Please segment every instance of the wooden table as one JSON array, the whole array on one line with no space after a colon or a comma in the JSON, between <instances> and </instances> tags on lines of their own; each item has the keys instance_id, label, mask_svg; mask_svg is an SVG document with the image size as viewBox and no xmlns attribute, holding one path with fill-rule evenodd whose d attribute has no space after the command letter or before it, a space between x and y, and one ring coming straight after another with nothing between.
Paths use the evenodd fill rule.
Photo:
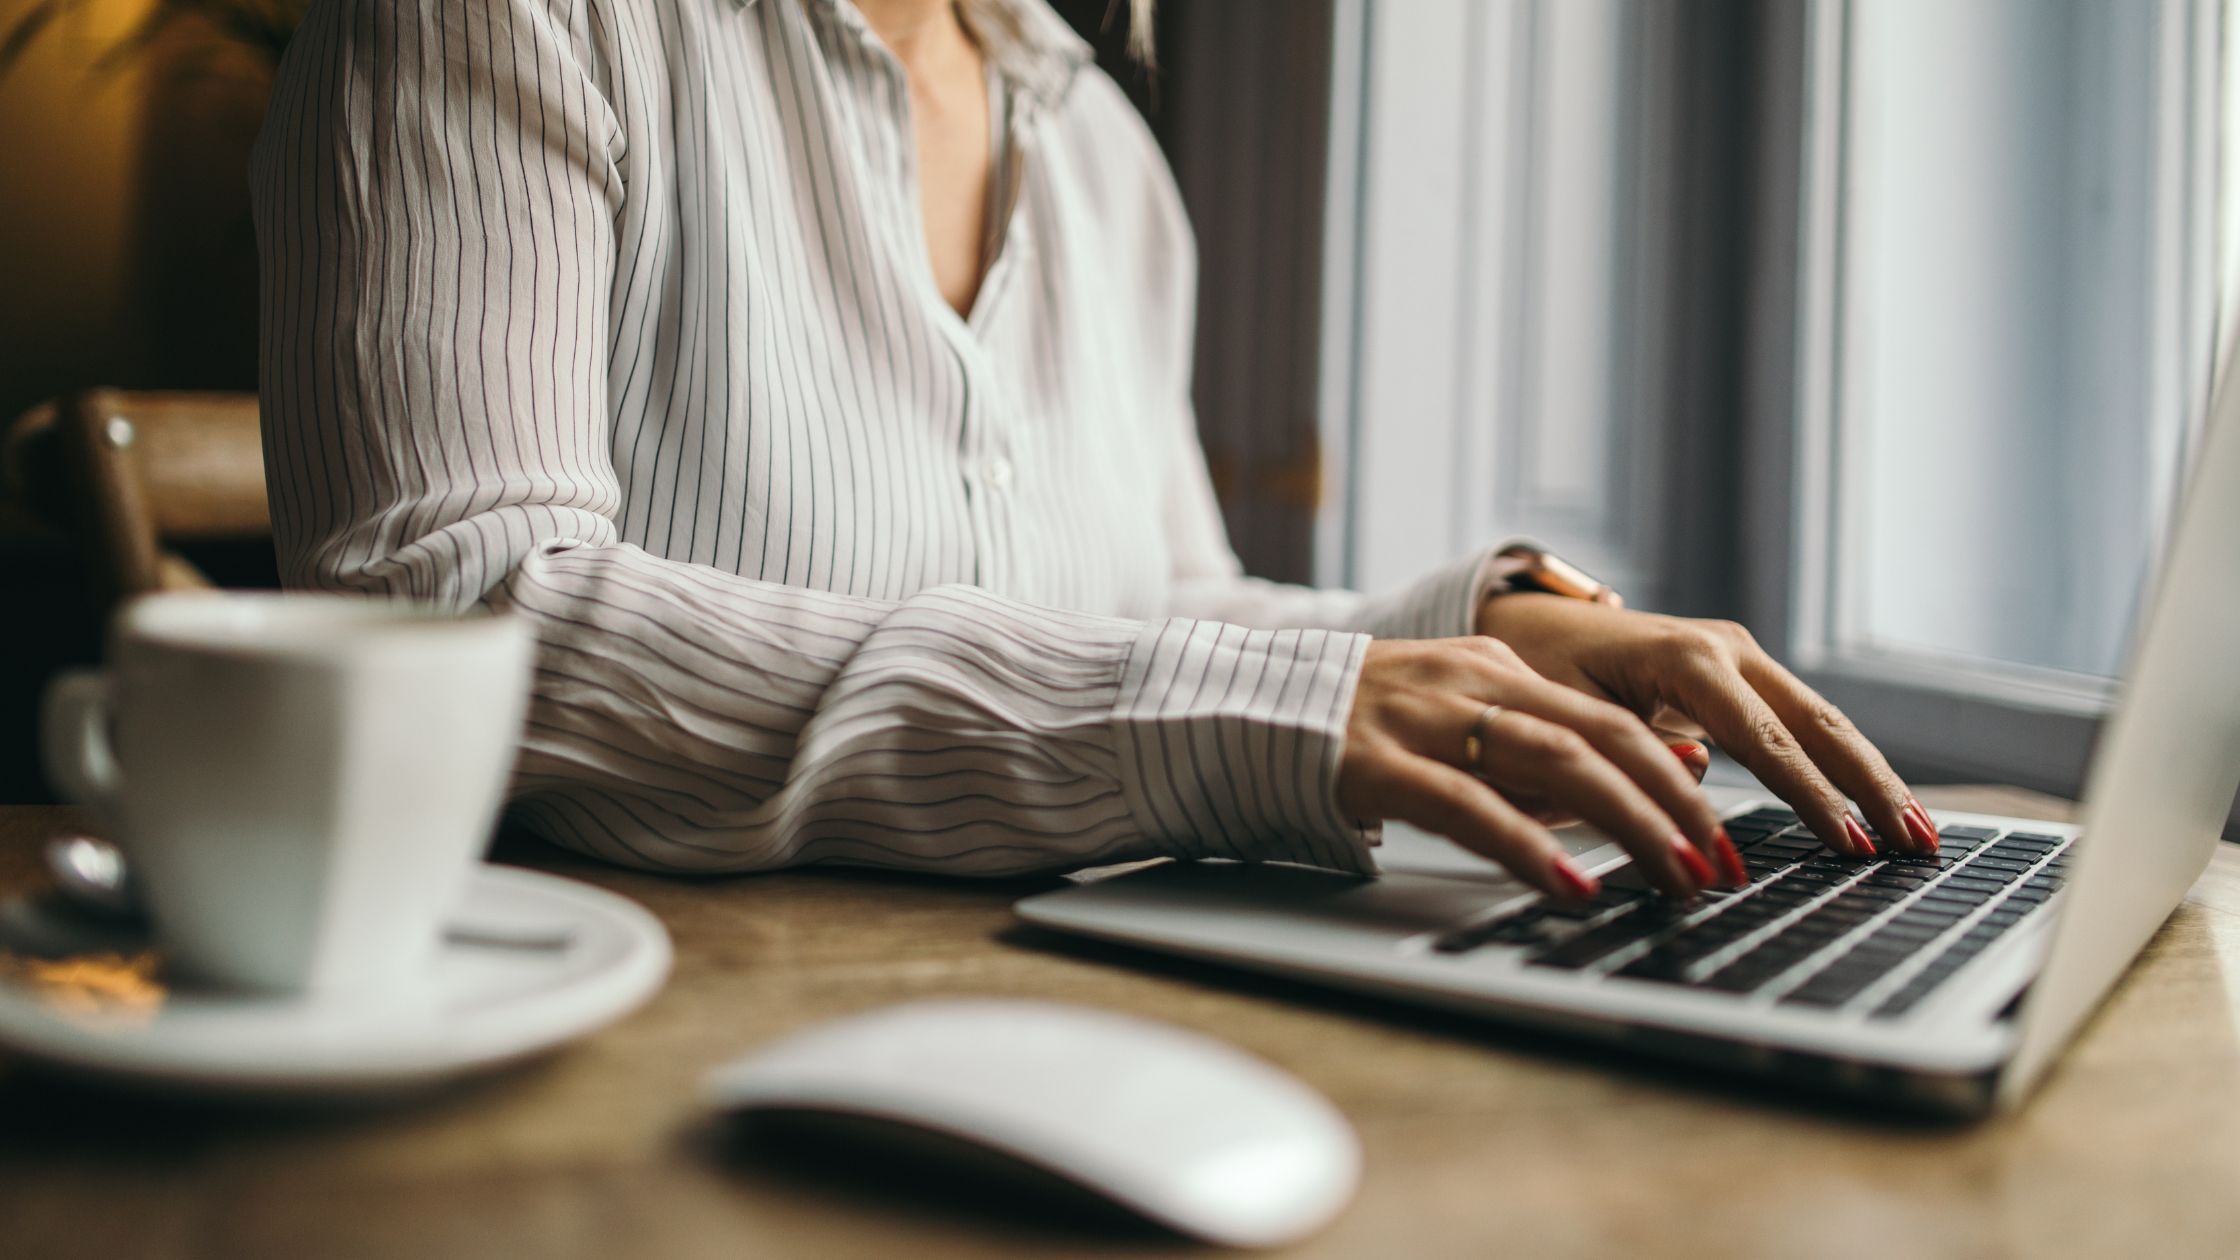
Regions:
<instances>
[{"instance_id":1,"label":"wooden table","mask_svg":"<svg viewBox=\"0 0 2240 1260\"><path fill-rule=\"evenodd\" d=\"M616 872L537 848L505 855L616 889L653 908L676 936L678 967L667 989L634 1017L547 1060L399 1106L355 1112L260 1113L169 1103L64 1082L0 1060L0 1258L500 1257L1168 1255L1197 1249L1150 1231L1048 1211L1025 1215L952 1187L908 1192L897 1170L842 1169L834 1157L726 1151L692 1100L705 1069L805 1023L915 996L983 993L1058 998L1153 1016L1224 1037L1295 1072L1333 1098L1362 1132L1369 1168L1359 1199L1298 1256L2112 1256L2240 1256L2240 851L2227 848L2035 1101L2019 1114L1967 1127L1844 1112L1425 1013L1177 964L1132 968L1013 930L1009 901L1040 885L808 873L695 883ZM0 807L0 891L36 883L35 843L69 820L61 810ZM2048 802L1982 789L1927 794L1935 805L2053 815Z\"/></svg>"}]
</instances>

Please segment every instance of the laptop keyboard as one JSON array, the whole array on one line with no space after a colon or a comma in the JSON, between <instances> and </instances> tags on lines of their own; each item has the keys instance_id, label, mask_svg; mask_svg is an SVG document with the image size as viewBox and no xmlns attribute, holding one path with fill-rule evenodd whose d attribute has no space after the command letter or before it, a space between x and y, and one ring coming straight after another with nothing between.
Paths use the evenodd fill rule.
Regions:
<instances>
[{"instance_id":1,"label":"laptop keyboard","mask_svg":"<svg viewBox=\"0 0 2240 1260\"><path fill-rule=\"evenodd\" d=\"M1530 966L1745 995L1762 995L1788 1006L1863 1011L1876 1019L1903 1016L1990 944L2048 902L2066 876L2068 838L1974 826L1943 826L1939 854L1858 861L1832 854L1788 810L1768 808L1726 821L1752 881L1739 890L1708 890L1696 904L1681 906L1660 898L1630 867L1606 879L1600 896L1582 907L1543 902L1450 932L1432 943L1437 953L1460 954L1490 944L1525 945Z\"/></svg>"}]
</instances>

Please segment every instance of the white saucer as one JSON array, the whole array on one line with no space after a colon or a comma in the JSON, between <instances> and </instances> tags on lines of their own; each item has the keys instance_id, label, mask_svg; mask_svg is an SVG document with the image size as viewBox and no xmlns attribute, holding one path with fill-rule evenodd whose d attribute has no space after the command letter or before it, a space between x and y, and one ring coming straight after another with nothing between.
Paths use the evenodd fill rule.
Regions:
<instances>
[{"instance_id":1,"label":"white saucer","mask_svg":"<svg viewBox=\"0 0 2240 1260\"><path fill-rule=\"evenodd\" d=\"M169 1086L237 1093L308 1095L378 1092L431 1083L524 1058L604 1026L637 1007L661 986L669 970L672 949L665 929L647 911L623 898L571 880L515 868L485 866L472 879L460 916L477 922L564 926L571 935L563 948L529 949L446 943L422 986L363 999L318 1001L161 986L155 955L138 935L88 927L70 913L21 899L0 912L0 1048L63 1068Z\"/></svg>"}]
</instances>

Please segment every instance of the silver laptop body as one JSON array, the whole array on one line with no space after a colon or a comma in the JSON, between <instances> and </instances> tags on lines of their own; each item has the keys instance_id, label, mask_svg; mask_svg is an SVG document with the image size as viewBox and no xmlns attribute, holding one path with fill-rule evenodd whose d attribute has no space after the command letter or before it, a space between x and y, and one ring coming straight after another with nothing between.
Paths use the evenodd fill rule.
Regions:
<instances>
[{"instance_id":1,"label":"silver laptop body","mask_svg":"<svg viewBox=\"0 0 2240 1260\"><path fill-rule=\"evenodd\" d=\"M2229 354L2195 470L2114 714L2103 733L2076 825L1948 812L1934 816L1949 837L1939 866L1839 863L1786 824L1764 792L1712 789L1752 867L1753 885L1684 913L1632 895L1622 852L1585 831L1564 840L1610 887L1588 916L1552 908L1490 864L1430 836L1390 828L1373 881L1283 864L1168 863L1023 899L1016 912L1045 928L1419 1002L1823 1088L1953 1113L1978 1114L2024 1098L2206 866L2240 783L2240 399ZM1785 884L1788 890L1721 928L1717 920Z\"/></svg>"}]
</instances>

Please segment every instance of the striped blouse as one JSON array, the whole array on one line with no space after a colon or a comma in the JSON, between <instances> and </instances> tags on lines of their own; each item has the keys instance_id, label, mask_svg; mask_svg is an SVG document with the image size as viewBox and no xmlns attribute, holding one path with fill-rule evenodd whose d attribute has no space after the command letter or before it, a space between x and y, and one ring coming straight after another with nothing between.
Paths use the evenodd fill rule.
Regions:
<instances>
[{"instance_id":1,"label":"striped blouse","mask_svg":"<svg viewBox=\"0 0 2240 1260\"><path fill-rule=\"evenodd\" d=\"M510 611L533 622L542 641L511 802L517 819L561 844L639 867L717 873L819 861L996 874L1161 854L1291 860L1366 872L1375 832L1341 815L1333 790L1366 637L1467 634L1484 567L1474 555L1386 598L1247 579L1224 538L1189 403L1194 247L1167 169L1140 119L1043 0L977 0L970 10L1005 120L991 210L996 251L974 308L961 319L936 289L916 206L913 132L903 70L846 0L321 0L288 50L253 164L263 271L262 395L275 536L287 583Z\"/></svg>"}]
</instances>

